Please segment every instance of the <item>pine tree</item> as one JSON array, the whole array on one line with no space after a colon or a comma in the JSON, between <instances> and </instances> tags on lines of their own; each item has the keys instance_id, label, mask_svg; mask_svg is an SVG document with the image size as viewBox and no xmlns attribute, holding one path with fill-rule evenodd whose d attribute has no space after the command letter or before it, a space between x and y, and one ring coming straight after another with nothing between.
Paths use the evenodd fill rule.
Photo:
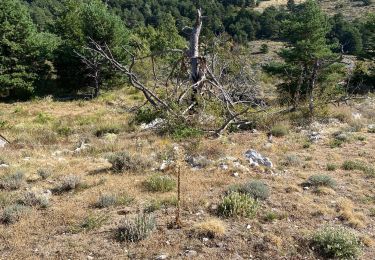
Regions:
<instances>
[{"instance_id":1,"label":"pine tree","mask_svg":"<svg viewBox=\"0 0 375 260\"><path fill-rule=\"evenodd\" d=\"M318 4L314 0L309 0L304 3L294 8L290 19L283 23L285 29L284 33L285 37L289 42L289 46L280 52L280 56L284 59L284 63L271 65L266 69L270 72L279 75L284 79L284 83L279 86L280 93L285 102L290 103L297 109L301 101L308 100L309 105L310 117L313 117L315 110L315 96L319 95L322 99L322 95L329 87L336 88L338 79L341 75L342 69L336 62L340 58L330 50L331 49L327 42L326 36L330 30L327 16L322 12Z\"/></svg>"}]
</instances>

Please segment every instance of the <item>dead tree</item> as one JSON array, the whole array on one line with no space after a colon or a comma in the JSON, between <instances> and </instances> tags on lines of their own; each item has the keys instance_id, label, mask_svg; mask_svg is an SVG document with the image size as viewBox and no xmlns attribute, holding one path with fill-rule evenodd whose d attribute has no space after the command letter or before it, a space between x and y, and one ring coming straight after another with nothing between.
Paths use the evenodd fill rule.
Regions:
<instances>
[{"instance_id":1,"label":"dead tree","mask_svg":"<svg viewBox=\"0 0 375 260\"><path fill-rule=\"evenodd\" d=\"M255 93L256 87L255 81L252 77L248 70L249 66L240 66L241 70L235 75L230 74L229 69L230 65L225 61L216 59L213 53L211 58L207 53L207 58L200 55L200 38L202 27L202 13L199 8L194 27L191 32L190 45L186 50L169 49L150 54L142 57L139 57L123 45L123 49L128 53L131 61L127 64L123 63L115 58L109 46L105 44L100 44L92 40L90 45L86 49L98 55L115 69L128 78L130 84L136 89L142 92L147 101L158 110L168 111L171 115L188 120L192 118L185 115L192 114L205 113L205 105L209 102L219 102L225 112L225 124L217 130L207 130L220 135L231 124L238 121L248 113L250 109L264 109ZM156 61L155 57L159 56L163 57L168 52L178 53L182 56L176 58L176 62L169 67L170 71L163 71L163 73L157 74L155 69L159 69L163 66L155 66ZM147 79L143 78L137 72L138 64L146 59L151 59L153 78L154 82L150 83ZM230 56L233 62L240 62L236 57ZM246 57L241 57L241 62L246 63ZM215 69L216 65L219 69ZM179 105L177 108L175 104Z\"/></svg>"},{"instance_id":2,"label":"dead tree","mask_svg":"<svg viewBox=\"0 0 375 260\"><path fill-rule=\"evenodd\" d=\"M191 99L191 104L194 108L198 103L198 96L201 91L203 87L206 75L206 63L205 58L200 56L199 49L199 44L200 36L202 28L202 13L200 9L198 9L195 24L190 37L190 48L189 52L191 67L192 92Z\"/></svg>"}]
</instances>

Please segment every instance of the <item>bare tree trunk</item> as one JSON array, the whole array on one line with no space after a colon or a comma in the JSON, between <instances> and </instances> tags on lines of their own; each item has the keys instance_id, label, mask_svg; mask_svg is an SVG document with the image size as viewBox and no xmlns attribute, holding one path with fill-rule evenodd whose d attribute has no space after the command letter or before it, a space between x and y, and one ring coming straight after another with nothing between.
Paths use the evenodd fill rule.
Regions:
<instances>
[{"instance_id":1,"label":"bare tree trunk","mask_svg":"<svg viewBox=\"0 0 375 260\"><path fill-rule=\"evenodd\" d=\"M94 81L95 86L94 91L94 98L97 98L100 94L100 89L99 76L99 72L97 71L95 72Z\"/></svg>"},{"instance_id":2,"label":"bare tree trunk","mask_svg":"<svg viewBox=\"0 0 375 260\"><path fill-rule=\"evenodd\" d=\"M319 60L316 60L314 64L314 66L310 83L309 90L309 105L310 119L312 122L314 115L315 110L314 103L314 92L316 84L318 73L319 68L320 64Z\"/></svg>"},{"instance_id":3,"label":"bare tree trunk","mask_svg":"<svg viewBox=\"0 0 375 260\"><path fill-rule=\"evenodd\" d=\"M298 83L295 95L294 102L294 110L298 108L300 100L302 84L303 84L304 76L306 69L306 65L301 65L301 72Z\"/></svg>"},{"instance_id":4,"label":"bare tree trunk","mask_svg":"<svg viewBox=\"0 0 375 260\"><path fill-rule=\"evenodd\" d=\"M197 11L197 15L195 25L191 34L190 43L190 49L189 53L191 62L191 77L193 84L192 95L191 102L197 104L197 96L202 86L201 81L204 76L202 72L202 65L201 63L202 59L199 54L199 42L202 26L202 16L201 11L199 8Z\"/></svg>"}]
</instances>

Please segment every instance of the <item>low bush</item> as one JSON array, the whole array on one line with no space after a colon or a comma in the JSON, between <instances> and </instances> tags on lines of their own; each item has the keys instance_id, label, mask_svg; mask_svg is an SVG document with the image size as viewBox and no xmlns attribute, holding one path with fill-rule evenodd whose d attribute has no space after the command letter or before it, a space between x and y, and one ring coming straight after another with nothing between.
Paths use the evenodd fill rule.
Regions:
<instances>
[{"instance_id":1,"label":"low bush","mask_svg":"<svg viewBox=\"0 0 375 260\"><path fill-rule=\"evenodd\" d=\"M302 162L300 157L296 155L286 155L283 161L282 162L283 165L285 166L296 167L301 166Z\"/></svg>"},{"instance_id":2,"label":"low bush","mask_svg":"<svg viewBox=\"0 0 375 260\"><path fill-rule=\"evenodd\" d=\"M80 176L73 175L69 175L69 176L64 177L60 185L55 188L54 191L58 193L66 192L85 187Z\"/></svg>"},{"instance_id":3,"label":"low bush","mask_svg":"<svg viewBox=\"0 0 375 260\"><path fill-rule=\"evenodd\" d=\"M126 194L115 195L111 194L104 194L99 197L97 202L95 203L95 207L100 208L105 208L118 205L122 205L125 206L131 204L134 200L134 198Z\"/></svg>"},{"instance_id":4,"label":"low bush","mask_svg":"<svg viewBox=\"0 0 375 260\"><path fill-rule=\"evenodd\" d=\"M272 211L268 212L265 214L263 219L268 222L272 222L278 219L279 217L279 215L275 212Z\"/></svg>"},{"instance_id":5,"label":"low bush","mask_svg":"<svg viewBox=\"0 0 375 260\"><path fill-rule=\"evenodd\" d=\"M48 178L52 175L52 171L50 169L46 169L42 168L40 169L39 170L38 168L37 173L40 177L40 178L44 180Z\"/></svg>"},{"instance_id":6,"label":"low bush","mask_svg":"<svg viewBox=\"0 0 375 260\"><path fill-rule=\"evenodd\" d=\"M171 206L176 207L178 203L178 201L176 197L172 197L168 198L160 200L153 200L147 204L143 211L146 213L150 213L154 212L163 208L166 209Z\"/></svg>"},{"instance_id":7,"label":"low bush","mask_svg":"<svg viewBox=\"0 0 375 260\"><path fill-rule=\"evenodd\" d=\"M29 191L25 193L19 203L27 206L34 207L46 208L50 206L49 196L47 194L34 192L33 191Z\"/></svg>"},{"instance_id":8,"label":"low bush","mask_svg":"<svg viewBox=\"0 0 375 260\"><path fill-rule=\"evenodd\" d=\"M170 177L166 175L154 175L144 182L145 186L149 191L154 192L167 192L173 190L176 186L176 181Z\"/></svg>"},{"instance_id":9,"label":"low bush","mask_svg":"<svg viewBox=\"0 0 375 260\"><path fill-rule=\"evenodd\" d=\"M313 235L311 240L313 249L319 254L323 257L327 258L344 259L354 259L358 258L361 252L361 245L360 241L354 233L347 229L342 227L325 227L317 231L317 233Z\"/></svg>"},{"instance_id":10,"label":"low bush","mask_svg":"<svg viewBox=\"0 0 375 260\"><path fill-rule=\"evenodd\" d=\"M242 194L237 192L233 192L228 195L224 197L222 201L218 207L218 214L224 217L254 217L257 211L258 207L258 202L247 194Z\"/></svg>"},{"instance_id":11,"label":"low bush","mask_svg":"<svg viewBox=\"0 0 375 260\"><path fill-rule=\"evenodd\" d=\"M77 225L72 227L70 231L73 233L86 232L92 230L97 229L104 225L107 222L108 218L109 217L102 214L97 215L93 214L89 214L88 216L84 218L82 222Z\"/></svg>"},{"instance_id":12,"label":"low bush","mask_svg":"<svg viewBox=\"0 0 375 260\"><path fill-rule=\"evenodd\" d=\"M269 197L270 193L269 188L266 183L263 182L258 180L256 180L240 185L234 185L228 188L228 195L232 192L237 192L242 194L246 194L257 200L265 200Z\"/></svg>"},{"instance_id":13,"label":"low bush","mask_svg":"<svg viewBox=\"0 0 375 260\"><path fill-rule=\"evenodd\" d=\"M317 187L327 187L334 188L336 185L336 181L331 177L327 175L314 175L310 177L309 177L307 182L310 186Z\"/></svg>"},{"instance_id":14,"label":"low bush","mask_svg":"<svg viewBox=\"0 0 375 260\"><path fill-rule=\"evenodd\" d=\"M1 219L3 223L8 224L12 224L16 222L27 212L28 208L28 207L25 206L20 204L12 204L12 205L5 207L1 216Z\"/></svg>"},{"instance_id":15,"label":"low bush","mask_svg":"<svg viewBox=\"0 0 375 260\"><path fill-rule=\"evenodd\" d=\"M285 136L289 134L289 128L287 126L280 124L276 124L278 125L273 126L271 130L270 131L271 134L276 137L281 137Z\"/></svg>"},{"instance_id":16,"label":"low bush","mask_svg":"<svg viewBox=\"0 0 375 260\"><path fill-rule=\"evenodd\" d=\"M139 109L137 113L134 118L134 122L137 124L141 124L143 123L148 124L155 120L157 118L162 116L162 113L159 111L149 108L142 108L144 109Z\"/></svg>"},{"instance_id":17,"label":"low bush","mask_svg":"<svg viewBox=\"0 0 375 260\"><path fill-rule=\"evenodd\" d=\"M0 187L1 189L10 190L15 190L20 188L25 182L25 176L23 172L16 172L16 173L8 175L7 175L0 180Z\"/></svg>"},{"instance_id":18,"label":"low bush","mask_svg":"<svg viewBox=\"0 0 375 260\"><path fill-rule=\"evenodd\" d=\"M138 172L139 172L146 169L146 168L150 166L150 162L145 159L146 158L142 158L139 156L133 156L126 152L118 152L113 154L108 157L108 161L112 164L112 168L111 169L116 173L122 173L127 171Z\"/></svg>"},{"instance_id":19,"label":"low bush","mask_svg":"<svg viewBox=\"0 0 375 260\"><path fill-rule=\"evenodd\" d=\"M370 177L375 177L375 168L371 166L365 164L364 162L347 160L343 163L341 168L344 170L349 170L347 171L353 170L357 170L361 171Z\"/></svg>"},{"instance_id":20,"label":"low bush","mask_svg":"<svg viewBox=\"0 0 375 260\"><path fill-rule=\"evenodd\" d=\"M100 126L96 129L94 134L98 137L102 137L107 134L118 134L120 132L121 128L120 126L116 125L104 125Z\"/></svg>"},{"instance_id":21,"label":"low bush","mask_svg":"<svg viewBox=\"0 0 375 260\"><path fill-rule=\"evenodd\" d=\"M337 169L337 165L330 163L328 163L326 167L327 171L335 171Z\"/></svg>"},{"instance_id":22,"label":"low bush","mask_svg":"<svg viewBox=\"0 0 375 260\"><path fill-rule=\"evenodd\" d=\"M124 220L122 224L117 228L116 232L116 236L119 241L122 241L137 242L147 238L155 228L156 226L156 221L154 217L150 215L144 215L142 214L137 216L136 215L135 219L128 219Z\"/></svg>"}]
</instances>

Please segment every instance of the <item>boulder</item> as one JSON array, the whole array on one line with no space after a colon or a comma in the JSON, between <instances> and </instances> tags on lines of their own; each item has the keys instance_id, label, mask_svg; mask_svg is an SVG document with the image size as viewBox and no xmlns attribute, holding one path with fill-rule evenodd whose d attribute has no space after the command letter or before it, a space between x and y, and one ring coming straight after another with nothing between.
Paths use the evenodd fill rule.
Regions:
<instances>
[{"instance_id":1,"label":"boulder","mask_svg":"<svg viewBox=\"0 0 375 260\"><path fill-rule=\"evenodd\" d=\"M203 168L207 167L210 163L210 159L209 161L205 156L195 156L197 157L192 156L188 156L186 160L186 161L191 167L200 169Z\"/></svg>"},{"instance_id":2,"label":"boulder","mask_svg":"<svg viewBox=\"0 0 375 260\"><path fill-rule=\"evenodd\" d=\"M245 156L249 161L251 166L256 167L261 165L266 167L273 168L273 164L269 158L262 155L258 152L254 150L250 149L252 150L248 150L245 154Z\"/></svg>"},{"instance_id":3,"label":"boulder","mask_svg":"<svg viewBox=\"0 0 375 260\"><path fill-rule=\"evenodd\" d=\"M147 124L145 123L141 124L140 128L143 130L149 130L156 129L162 126L165 122L165 120L161 118L157 118L151 122Z\"/></svg>"}]
</instances>

